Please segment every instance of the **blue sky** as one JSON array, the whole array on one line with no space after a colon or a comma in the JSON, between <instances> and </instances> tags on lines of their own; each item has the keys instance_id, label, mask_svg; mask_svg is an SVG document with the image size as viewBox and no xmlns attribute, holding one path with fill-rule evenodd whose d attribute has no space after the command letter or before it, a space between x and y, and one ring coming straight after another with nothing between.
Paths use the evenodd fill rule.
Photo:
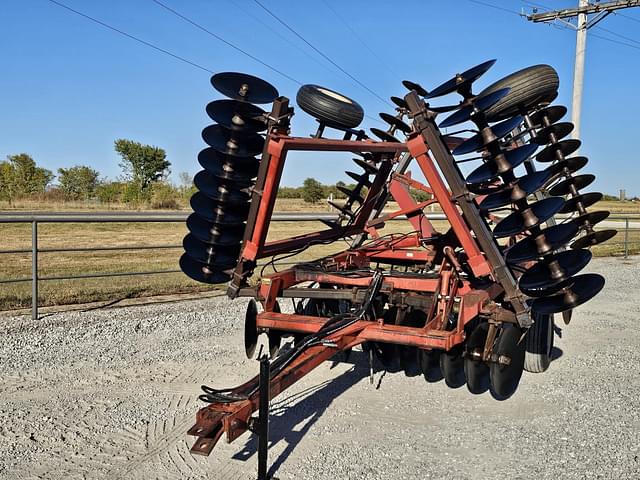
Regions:
<instances>
[{"instance_id":1,"label":"blue sky","mask_svg":"<svg viewBox=\"0 0 640 480\"><path fill-rule=\"evenodd\" d=\"M197 154L204 146L199 133L210 122L203 109L208 102L221 96L209 85L210 74L137 43L44 0L4 0L0 6L0 62L0 157L25 151L50 170L84 163L100 171L104 177L115 178L120 172L112 141L125 137L165 148L172 166L174 180L181 171L197 172ZM417 81L429 90L457 72L493 57L499 61L479 82L479 88L513 71L536 63L548 63L558 70L561 81L558 103L570 104L575 41L575 32L529 22L508 12L464 0L442 1L323 1L263 0L264 4L355 77L382 97L405 94L401 79ZM635 149L640 101L636 91L640 69L640 9L626 9L621 15L609 15L592 33L632 45L626 46L592 36L588 37L582 125L583 153L591 158L588 170L598 176L596 188L611 194L624 187L629 195L640 195L640 160ZM315 83L335 89L357 100L371 118L390 108L331 65L250 0L162 0L166 4L303 83ZM242 71L259 76L273 83L282 94L294 99L298 85L228 47L149 0L59 0L69 6L214 71ZM310 175L328 183L343 179L341 173L349 164L337 156L306 154L288 163L282 184L297 185ZM314 120L298 109L291 133L306 137L314 131ZM531 10L531 2L486 0L510 11ZM549 8L570 7L578 1L542 1ZM365 118L364 127L381 126ZM348 22L348 27L332 10ZM351 31L357 31L364 44Z\"/></svg>"}]
</instances>

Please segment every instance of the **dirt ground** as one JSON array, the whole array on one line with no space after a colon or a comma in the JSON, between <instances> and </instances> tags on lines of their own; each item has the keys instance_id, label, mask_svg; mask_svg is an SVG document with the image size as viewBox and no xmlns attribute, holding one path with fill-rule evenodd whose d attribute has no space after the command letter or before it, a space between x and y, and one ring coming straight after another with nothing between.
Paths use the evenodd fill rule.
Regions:
<instances>
[{"instance_id":1,"label":"dirt ground","mask_svg":"<svg viewBox=\"0 0 640 480\"><path fill-rule=\"evenodd\" d=\"M391 479L640 479L640 330L639 315L640 257L628 259L594 259L589 269L606 275L607 287L597 298L577 310L569 327L560 322L554 361L546 374L524 374L519 391L509 401L497 402L488 394L474 396L465 389L450 390L442 382L427 385L421 377L407 378L401 373L385 374L378 364L373 386L369 383L367 362L362 353L354 352L348 363L327 362L272 402L270 465L280 479ZM256 477L256 440L247 433L232 444L220 443L210 457L193 457L188 450L193 440L185 435L201 403L197 399L201 383L219 387L232 386L257 373L258 363L245 358L242 343L242 319L247 300L205 299L173 303L54 314L33 322L29 317L0 317L0 479L73 479L96 478L119 479L252 479Z\"/></svg>"}]
</instances>

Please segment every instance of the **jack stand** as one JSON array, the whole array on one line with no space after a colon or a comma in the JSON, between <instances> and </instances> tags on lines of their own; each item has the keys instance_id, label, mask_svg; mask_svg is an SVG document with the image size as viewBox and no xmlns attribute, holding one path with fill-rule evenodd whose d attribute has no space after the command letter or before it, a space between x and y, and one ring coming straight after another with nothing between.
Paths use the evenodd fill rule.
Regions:
<instances>
[{"instance_id":1,"label":"jack stand","mask_svg":"<svg viewBox=\"0 0 640 480\"><path fill-rule=\"evenodd\" d=\"M257 432L258 436L258 480L278 480L273 477L268 476L267 464L268 460L269 413L270 391L270 362L268 354L260 355L259 397L259 411Z\"/></svg>"}]
</instances>

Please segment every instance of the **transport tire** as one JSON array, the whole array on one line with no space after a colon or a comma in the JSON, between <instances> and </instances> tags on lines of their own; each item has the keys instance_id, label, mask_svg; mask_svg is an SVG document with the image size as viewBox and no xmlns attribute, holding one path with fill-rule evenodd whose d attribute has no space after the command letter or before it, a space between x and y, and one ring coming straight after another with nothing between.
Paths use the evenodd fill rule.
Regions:
<instances>
[{"instance_id":1,"label":"transport tire","mask_svg":"<svg viewBox=\"0 0 640 480\"><path fill-rule=\"evenodd\" d=\"M534 323L529 329L526 335L525 342L526 349L524 369L528 372L533 373L541 373L545 371L549 368L551 361L551 353L553 348L554 338L554 327L553 315L535 315Z\"/></svg>"},{"instance_id":2,"label":"transport tire","mask_svg":"<svg viewBox=\"0 0 640 480\"><path fill-rule=\"evenodd\" d=\"M364 116L364 112L361 106L353 100L343 95L324 87L308 84L310 85L304 85L297 91L296 101L299 107L304 111L320 121L331 127L348 128L356 128L362 121Z\"/></svg>"},{"instance_id":3,"label":"transport tire","mask_svg":"<svg viewBox=\"0 0 640 480\"><path fill-rule=\"evenodd\" d=\"M542 103L549 103L556 97L559 85L559 79L556 71L550 65L535 65L515 72L495 82L483 90L478 96L481 97L504 88L511 88L507 95L485 112L490 123L509 118L520 113L521 109L528 110Z\"/></svg>"}]
</instances>

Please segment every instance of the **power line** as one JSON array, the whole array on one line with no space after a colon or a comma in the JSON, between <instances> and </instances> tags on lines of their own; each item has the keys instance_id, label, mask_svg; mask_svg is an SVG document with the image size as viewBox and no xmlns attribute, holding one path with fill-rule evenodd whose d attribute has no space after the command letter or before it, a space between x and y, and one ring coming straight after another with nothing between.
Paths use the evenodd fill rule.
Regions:
<instances>
[{"instance_id":1,"label":"power line","mask_svg":"<svg viewBox=\"0 0 640 480\"><path fill-rule=\"evenodd\" d=\"M499 10L508 13L514 14L521 17L521 13L516 11L489 3L483 1L477 0L468 0L469 2L480 5Z\"/></svg>"},{"instance_id":2,"label":"power line","mask_svg":"<svg viewBox=\"0 0 640 480\"><path fill-rule=\"evenodd\" d=\"M270 65L230 42L189 18L181 14L175 10L158 0L152 0L153 2L192 25L217 39L225 44L255 61L284 77L301 86L302 82L299 81L278 69Z\"/></svg>"},{"instance_id":3,"label":"power line","mask_svg":"<svg viewBox=\"0 0 640 480\"><path fill-rule=\"evenodd\" d=\"M604 31L619 38L621 38L628 41L633 43L640 44L640 41L637 40L630 37L628 37L603 27L595 27L596 29Z\"/></svg>"},{"instance_id":4,"label":"power line","mask_svg":"<svg viewBox=\"0 0 640 480\"><path fill-rule=\"evenodd\" d=\"M254 0L254 2L271 16L305 43L311 48L337 68L346 75L371 94L387 105L392 106L389 102L380 96L359 80L348 72L329 57L312 44L300 34L264 5L258 0Z\"/></svg>"},{"instance_id":5,"label":"power line","mask_svg":"<svg viewBox=\"0 0 640 480\"><path fill-rule=\"evenodd\" d=\"M117 28L79 11L72 8L56 0L48 0L52 3L71 12L111 30L137 42L174 58L185 63L207 72L210 73L214 73L212 70L197 63L180 56L151 43Z\"/></svg>"},{"instance_id":6,"label":"power line","mask_svg":"<svg viewBox=\"0 0 640 480\"><path fill-rule=\"evenodd\" d=\"M633 17L622 13L616 12L612 12L615 14L624 18L640 23L640 19Z\"/></svg>"}]
</instances>

